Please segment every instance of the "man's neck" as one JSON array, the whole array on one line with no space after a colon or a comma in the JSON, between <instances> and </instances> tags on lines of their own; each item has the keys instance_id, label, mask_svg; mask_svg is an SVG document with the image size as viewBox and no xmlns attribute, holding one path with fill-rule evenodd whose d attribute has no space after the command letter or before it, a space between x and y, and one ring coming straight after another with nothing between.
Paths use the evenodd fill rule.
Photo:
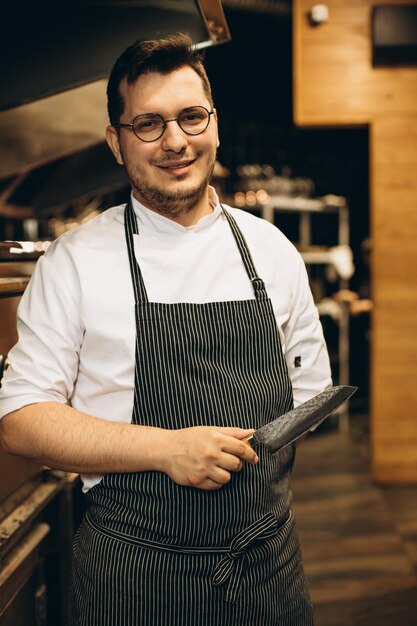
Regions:
<instances>
[{"instance_id":1,"label":"man's neck","mask_svg":"<svg viewBox=\"0 0 417 626\"><path fill-rule=\"evenodd\" d=\"M133 195L144 207L185 227L195 226L203 217L212 213L215 207L215 203L211 200L208 186L202 196L195 205L190 208L185 207L181 212L181 210L176 213L169 211L164 211L163 209L150 206L134 188L133 190Z\"/></svg>"}]
</instances>

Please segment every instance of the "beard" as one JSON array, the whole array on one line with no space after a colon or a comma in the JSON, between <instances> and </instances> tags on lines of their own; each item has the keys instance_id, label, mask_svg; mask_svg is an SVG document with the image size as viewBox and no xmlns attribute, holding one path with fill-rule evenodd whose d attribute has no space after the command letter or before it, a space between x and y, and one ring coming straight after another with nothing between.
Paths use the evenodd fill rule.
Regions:
<instances>
[{"instance_id":1,"label":"beard","mask_svg":"<svg viewBox=\"0 0 417 626\"><path fill-rule=\"evenodd\" d=\"M200 182L190 188L182 189L180 183L185 177L177 176L178 190L168 191L161 186L151 184L140 166L124 159L125 168L130 182L137 198L148 208L162 215L173 218L177 218L181 215L192 211L197 205L203 197L212 176L214 168L216 155L214 151L207 155L207 166L205 175ZM203 153L199 152L195 157L200 159ZM168 159L165 163L169 163Z\"/></svg>"}]
</instances>

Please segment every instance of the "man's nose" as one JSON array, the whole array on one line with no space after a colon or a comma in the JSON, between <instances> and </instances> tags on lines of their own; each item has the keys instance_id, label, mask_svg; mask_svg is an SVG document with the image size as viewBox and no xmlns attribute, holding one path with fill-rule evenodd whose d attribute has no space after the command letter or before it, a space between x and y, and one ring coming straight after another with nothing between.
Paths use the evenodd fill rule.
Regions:
<instances>
[{"instance_id":1,"label":"man's nose","mask_svg":"<svg viewBox=\"0 0 417 626\"><path fill-rule=\"evenodd\" d=\"M188 143L188 138L186 134L180 127L176 120L171 120L166 123L165 130L162 137L162 148L167 151L171 150L175 152L180 152L187 147Z\"/></svg>"}]
</instances>

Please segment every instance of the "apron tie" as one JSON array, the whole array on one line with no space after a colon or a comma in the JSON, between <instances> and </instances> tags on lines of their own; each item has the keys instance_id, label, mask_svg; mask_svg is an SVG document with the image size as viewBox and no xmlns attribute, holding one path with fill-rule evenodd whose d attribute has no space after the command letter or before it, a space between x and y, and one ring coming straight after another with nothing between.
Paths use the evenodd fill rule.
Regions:
<instances>
[{"instance_id":1,"label":"apron tie","mask_svg":"<svg viewBox=\"0 0 417 626\"><path fill-rule=\"evenodd\" d=\"M227 583L226 594L226 602L233 604L237 601L239 593L239 584L243 569L245 553L249 546L255 542L263 541L276 535L278 528L278 522L276 518L272 513L268 513L258 520L257 520L234 537L230 545L229 551L226 556L222 558L216 567L212 576L212 581L214 585L220 587Z\"/></svg>"}]
</instances>

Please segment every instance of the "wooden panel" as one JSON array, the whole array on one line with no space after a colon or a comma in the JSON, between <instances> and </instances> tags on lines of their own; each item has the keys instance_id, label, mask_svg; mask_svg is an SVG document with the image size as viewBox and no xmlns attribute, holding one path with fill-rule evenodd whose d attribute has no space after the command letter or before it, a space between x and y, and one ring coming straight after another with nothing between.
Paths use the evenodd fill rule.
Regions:
<instances>
[{"instance_id":1,"label":"wooden panel","mask_svg":"<svg viewBox=\"0 0 417 626\"><path fill-rule=\"evenodd\" d=\"M370 193L371 235L373 246L371 270L374 305L372 325L371 391L373 471L375 479L390 482L417 482L417 241L417 67L373 68L371 50L371 0L330 0L327 4L329 11L329 22L312 28L307 15L312 5L309 0L294 0L294 117L296 123L307 126L370 123L370 160L371 184ZM380 0L380 4L392 4L392 0ZM405 3L409 0L397 0L396 4Z\"/></svg>"},{"instance_id":2,"label":"wooden panel","mask_svg":"<svg viewBox=\"0 0 417 626\"><path fill-rule=\"evenodd\" d=\"M341 115L344 123L349 115L354 123L357 118L365 116L369 121L376 112L387 112L416 110L417 92L416 70L412 68L372 68L371 23L371 8L374 3L370 0L330 0L327 4L330 16L328 23L313 27L309 25L308 14L313 3L308 0L294 0L293 36L294 48L294 121L299 124L313 124L319 119L336 119ZM391 4L393 0L381 0L380 4ZM397 4L401 3L406 4L408 0L397 0Z\"/></svg>"},{"instance_id":3,"label":"wooden panel","mask_svg":"<svg viewBox=\"0 0 417 626\"><path fill-rule=\"evenodd\" d=\"M415 382L417 373L417 248L415 238L417 231L417 178L415 174L417 159L417 111L400 116L376 116L373 122L372 133L373 200L372 209L373 241L373 287L375 306L373 321L372 374L372 423L373 437L372 442L374 475L376 479L387 482L417 481L417 386Z\"/></svg>"}]
</instances>

